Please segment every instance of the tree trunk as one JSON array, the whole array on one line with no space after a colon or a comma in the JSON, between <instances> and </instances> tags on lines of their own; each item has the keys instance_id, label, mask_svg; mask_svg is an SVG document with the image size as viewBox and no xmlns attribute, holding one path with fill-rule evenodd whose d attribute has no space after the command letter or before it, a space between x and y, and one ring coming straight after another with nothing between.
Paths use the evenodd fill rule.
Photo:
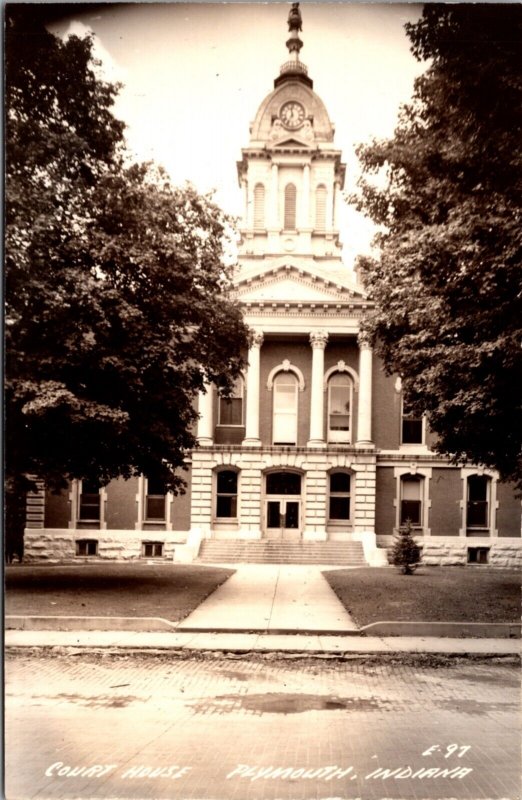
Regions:
<instances>
[{"instance_id":1,"label":"tree trunk","mask_svg":"<svg viewBox=\"0 0 522 800\"><path fill-rule=\"evenodd\" d=\"M24 532L26 516L26 498L28 487L26 480L7 479L5 484L4 503L4 514L5 530L4 545L5 559L6 563L12 563L14 556L18 557L19 562L22 562L24 550Z\"/></svg>"}]
</instances>

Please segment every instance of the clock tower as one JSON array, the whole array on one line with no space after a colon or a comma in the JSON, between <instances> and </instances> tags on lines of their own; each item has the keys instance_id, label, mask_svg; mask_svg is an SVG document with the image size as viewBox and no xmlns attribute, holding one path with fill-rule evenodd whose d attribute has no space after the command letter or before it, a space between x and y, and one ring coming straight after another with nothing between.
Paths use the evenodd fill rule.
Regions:
<instances>
[{"instance_id":1,"label":"clock tower","mask_svg":"<svg viewBox=\"0 0 522 800\"><path fill-rule=\"evenodd\" d=\"M313 82L299 56L303 43L299 35L302 25L298 4L294 2L289 17L288 59L282 64L272 92L263 100L250 127L249 145L242 150L242 159L238 163L238 178L244 194L244 224L241 230L240 261L243 269L248 273L253 266L259 271L261 259L267 268L283 256L292 254L305 266L313 265L332 274L342 270L341 255L337 217L345 175L345 166L341 160L341 152L334 147L334 129L323 102L313 89Z\"/></svg>"}]
</instances>

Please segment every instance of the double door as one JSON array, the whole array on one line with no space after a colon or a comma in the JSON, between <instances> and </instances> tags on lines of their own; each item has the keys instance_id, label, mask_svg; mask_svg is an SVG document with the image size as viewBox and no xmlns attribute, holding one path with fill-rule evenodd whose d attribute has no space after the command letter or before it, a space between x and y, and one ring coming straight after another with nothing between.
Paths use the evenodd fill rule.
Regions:
<instances>
[{"instance_id":1,"label":"double door","mask_svg":"<svg viewBox=\"0 0 522 800\"><path fill-rule=\"evenodd\" d=\"M291 541L296 541L300 539L300 499L294 499L272 497L266 500L266 538L271 539L277 539Z\"/></svg>"},{"instance_id":2,"label":"double door","mask_svg":"<svg viewBox=\"0 0 522 800\"><path fill-rule=\"evenodd\" d=\"M301 537L301 518L302 514L301 497L301 476L293 472L280 471L268 474L266 478L265 517L265 535L267 539L298 541Z\"/></svg>"}]
</instances>

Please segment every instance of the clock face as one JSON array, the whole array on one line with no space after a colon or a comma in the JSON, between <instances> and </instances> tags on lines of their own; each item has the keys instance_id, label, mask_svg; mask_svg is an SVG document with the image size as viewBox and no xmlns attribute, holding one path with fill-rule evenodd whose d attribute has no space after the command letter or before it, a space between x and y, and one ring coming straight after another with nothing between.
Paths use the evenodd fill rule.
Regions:
<instances>
[{"instance_id":1,"label":"clock face","mask_svg":"<svg viewBox=\"0 0 522 800\"><path fill-rule=\"evenodd\" d=\"M303 123L305 116L305 111L303 106L299 102L293 101L289 101L282 106L280 112L280 117L283 124L286 128L293 129L299 128Z\"/></svg>"}]
</instances>

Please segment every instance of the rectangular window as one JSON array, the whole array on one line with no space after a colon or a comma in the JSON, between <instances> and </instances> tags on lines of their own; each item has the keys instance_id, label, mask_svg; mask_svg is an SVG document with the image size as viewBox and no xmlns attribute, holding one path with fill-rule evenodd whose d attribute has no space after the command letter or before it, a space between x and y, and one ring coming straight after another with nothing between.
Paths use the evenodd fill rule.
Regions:
<instances>
[{"instance_id":1,"label":"rectangular window","mask_svg":"<svg viewBox=\"0 0 522 800\"><path fill-rule=\"evenodd\" d=\"M100 512L101 502L99 486L96 482L82 479L81 484L79 502L79 519L83 521L88 521L99 522L100 518Z\"/></svg>"},{"instance_id":2,"label":"rectangular window","mask_svg":"<svg viewBox=\"0 0 522 800\"><path fill-rule=\"evenodd\" d=\"M82 539L80 540L76 540L76 556L96 556L98 552L98 540L92 539Z\"/></svg>"},{"instance_id":3,"label":"rectangular window","mask_svg":"<svg viewBox=\"0 0 522 800\"><path fill-rule=\"evenodd\" d=\"M241 378L237 378L233 388L231 397L227 398L219 397L218 414L218 424L224 426L243 426L243 382Z\"/></svg>"},{"instance_id":4,"label":"rectangular window","mask_svg":"<svg viewBox=\"0 0 522 800\"><path fill-rule=\"evenodd\" d=\"M142 542L142 555L148 558L163 557L164 542Z\"/></svg>"},{"instance_id":5,"label":"rectangular window","mask_svg":"<svg viewBox=\"0 0 522 800\"><path fill-rule=\"evenodd\" d=\"M422 504L421 500L422 480L414 476L409 476L401 478L401 495L400 518L400 524L404 526L409 520L412 525L419 526L422 524Z\"/></svg>"},{"instance_id":6,"label":"rectangular window","mask_svg":"<svg viewBox=\"0 0 522 800\"><path fill-rule=\"evenodd\" d=\"M345 521L350 519L350 485L351 481L348 473L337 472L330 475L329 519L333 521Z\"/></svg>"},{"instance_id":7,"label":"rectangular window","mask_svg":"<svg viewBox=\"0 0 522 800\"><path fill-rule=\"evenodd\" d=\"M489 560L489 548L485 547L474 547L472 548L468 548L468 557L467 561L471 564L487 564Z\"/></svg>"},{"instance_id":8,"label":"rectangular window","mask_svg":"<svg viewBox=\"0 0 522 800\"><path fill-rule=\"evenodd\" d=\"M467 521L467 528L489 528L489 506L488 497L490 480L487 476L473 475L468 478Z\"/></svg>"},{"instance_id":9,"label":"rectangular window","mask_svg":"<svg viewBox=\"0 0 522 800\"><path fill-rule=\"evenodd\" d=\"M216 517L226 519L237 518L237 502L238 480L237 472L230 470L223 470L217 473L216 512Z\"/></svg>"},{"instance_id":10,"label":"rectangular window","mask_svg":"<svg viewBox=\"0 0 522 800\"><path fill-rule=\"evenodd\" d=\"M409 407L406 401L403 398L402 405L402 423L401 440L402 444L424 444L424 429L423 418L415 414Z\"/></svg>"},{"instance_id":11,"label":"rectangular window","mask_svg":"<svg viewBox=\"0 0 522 800\"><path fill-rule=\"evenodd\" d=\"M166 510L166 488L163 480L152 478L147 478L147 492L145 500L145 519L148 521L163 521L166 517L165 508Z\"/></svg>"},{"instance_id":12,"label":"rectangular window","mask_svg":"<svg viewBox=\"0 0 522 800\"><path fill-rule=\"evenodd\" d=\"M273 389L274 393L273 404L273 443L283 445L295 445L297 442L297 415L298 391L297 381L294 375L290 373L280 373L275 379Z\"/></svg>"}]
</instances>

